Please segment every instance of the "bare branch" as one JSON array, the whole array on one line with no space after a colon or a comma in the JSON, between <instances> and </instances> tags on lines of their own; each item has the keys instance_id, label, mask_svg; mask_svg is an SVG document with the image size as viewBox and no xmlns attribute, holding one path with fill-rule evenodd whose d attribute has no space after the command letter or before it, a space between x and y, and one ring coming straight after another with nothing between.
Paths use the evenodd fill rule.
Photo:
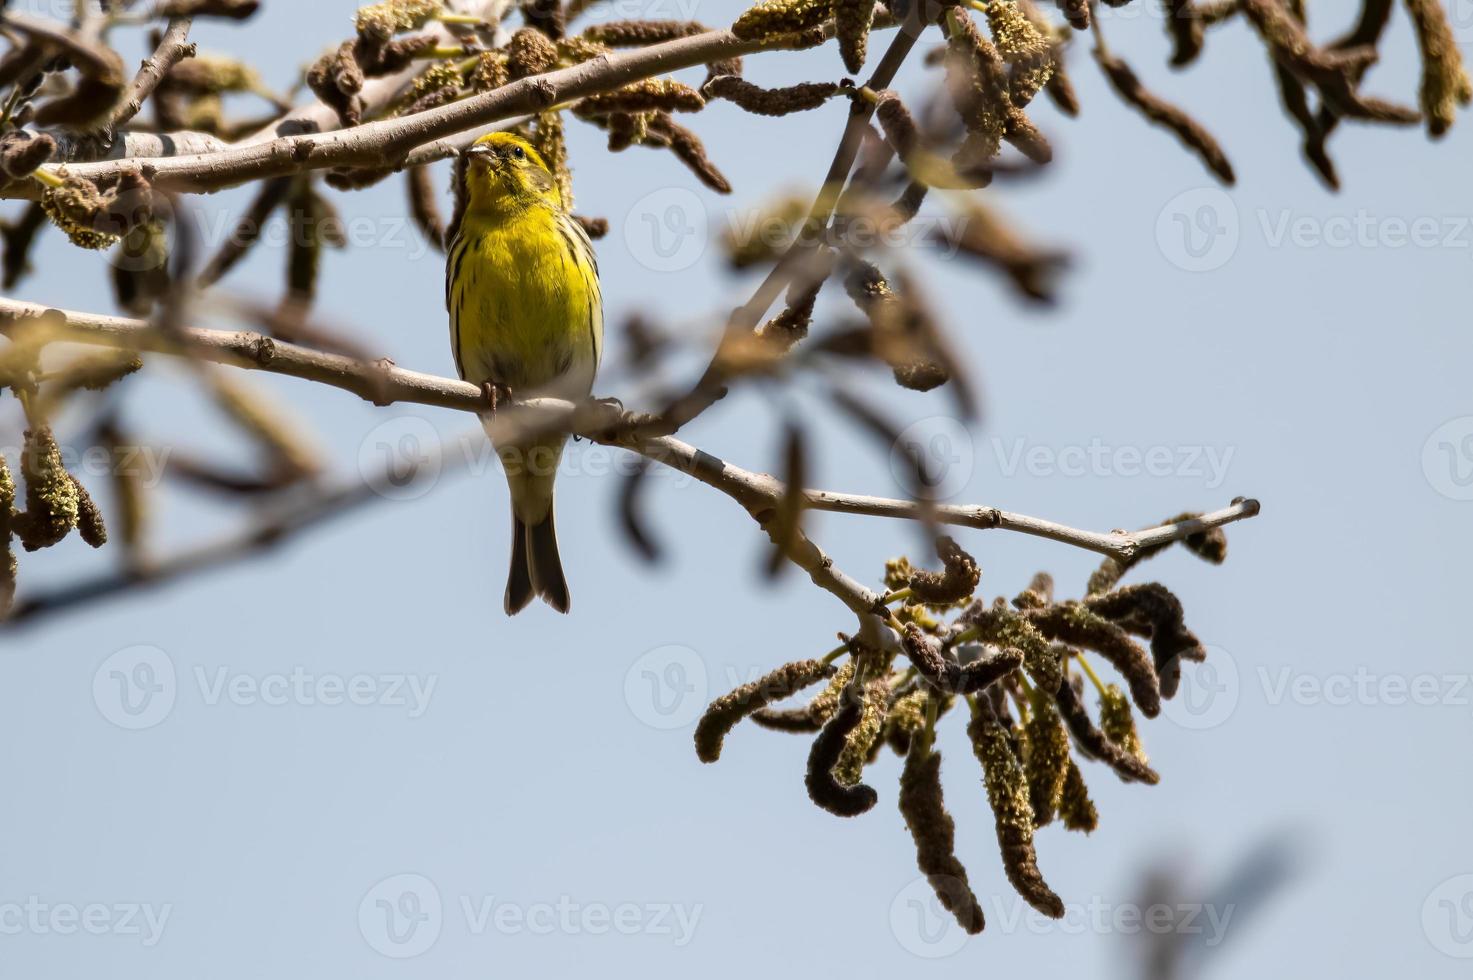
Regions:
<instances>
[{"instance_id":1,"label":"bare branch","mask_svg":"<svg viewBox=\"0 0 1473 980\"><path fill-rule=\"evenodd\" d=\"M470 383L399 368L387 360L366 361L274 340L254 332L179 327L167 332L145 321L88 313L53 311L66 319L56 335L58 340L137 352L194 357L217 363L290 376L343 389L378 405L408 402L481 414L488 408L482 389ZM653 437L619 425L623 413L604 405L583 406L555 399L535 398L498 411L492 422L493 433L500 427L562 428L597 442L623 448L692 476L740 503L765 530L771 530L785 487L776 477L743 469L671 436ZM1136 532L1092 532L987 506L941 505L820 490L806 490L804 499L813 509L839 513L941 523L984 530L1001 529L1041 537L1129 562L1139 550L1257 515L1260 504L1247 498L1203 517ZM831 561L808 538L799 537L787 555L819 584L857 611L874 610L876 596L833 567ZM0 335L8 336L12 322L49 311L47 307L0 298Z\"/></svg>"},{"instance_id":2,"label":"bare branch","mask_svg":"<svg viewBox=\"0 0 1473 980\"><path fill-rule=\"evenodd\" d=\"M67 173L95 180L114 178L125 171L141 170L157 189L204 193L254 180L325 168L405 166L413 148L512 117L540 111L559 103L618 88L641 79L757 51L792 47L797 41L792 38L742 40L726 30L714 30L642 48L602 55L580 64L507 84L493 91L418 113L324 133L304 133L237 145L217 152L144 159L134 158L67 165ZM25 181L0 189L0 197L22 197L35 195L34 182ZM453 151L451 143L441 142L439 153L447 157ZM411 163L432 162L419 153Z\"/></svg>"},{"instance_id":3,"label":"bare branch","mask_svg":"<svg viewBox=\"0 0 1473 980\"><path fill-rule=\"evenodd\" d=\"M181 17L171 20L154 54L143 62L131 86L128 99L119 107L111 121L111 128L120 128L136 117L162 80L177 63L195 54L195 46L187 41L192 24L192 17Z\"/></svg>"}]
</instances>

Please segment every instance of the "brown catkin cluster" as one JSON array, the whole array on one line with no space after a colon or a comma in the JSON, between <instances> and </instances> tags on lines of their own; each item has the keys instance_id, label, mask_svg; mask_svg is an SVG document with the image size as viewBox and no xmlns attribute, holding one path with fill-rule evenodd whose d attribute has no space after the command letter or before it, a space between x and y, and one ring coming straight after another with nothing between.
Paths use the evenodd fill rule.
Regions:
<instances>
[{"instance_id":1,"label":"brown catkin cluster","mask_svg":"<svg viewBox=\"0 0 1473 980\"><path fill-rule=\"evenodd\" d=\"M773 701L781 700L834 673L834 668L817 660L805 660L787 664L757 680L744 685L713 701L698 723L694 738L698 757L704 762L715 762L719 758L725 736L739 721Z\"/></svg>"},{"instance_id":2,"label":"brown catkin cluster","mask_svg":"<svg viewBox=\"0 0 1473 980\"><path fill-rule=\"evenodd\" d=\"M1089 0L1056 0L1056 4L1070 25L1074 29L1083 31L1090 27Z\"/></svg>"},{"instance_id":3,"label":"brown catkin cluster","mask_svg":"<svg viewBox=\"0 0 1473 980\"><path fill-rule=\"evenodd\" d=\"M1051 43L1038 29L1014 0L990 0L986 8L986 16L997 50L1010 68L1008 93L1013 106L1020 109L1028 105L1034 97L1047 83L1054 71L1054 53Z\"/></svg>"},{"instance_id":4,"label":"brown catkin cluster","mask_svg":"<svg viewBox=\"0 0 1473 980\"><path fill-rule=\"evenodd\" d=\"M580 113L600 114L618 112L634 113L650 111L697 111L704 107L705 101L700 92L681 82L668 78L653 78L642 80L613 91L587 97L579 103Z\"/></svg>"},{"instance_id":5,"label":"brown catkin cluster","mask_svg":"<svg viewBox=\"0 0 1473 980\"><path fill-rule=\"evenodd\" d=\"M1058 651L1040 631L1021 614L1001 605L988 606L979 600L971 605L960 620L977 631L979 639L1007 649L1016 650L1033 682L1050 694L1060 686L1063 675L1062 659Z\"/></svg>"},{"instance_id":6,"label":"brown catkin cluster","mask_svg":"<svg viewBox=\"0 0 1473 980\"><path fill-rule=\"evenodd\" d=\"M900 782L899 808L916 846L918 867L926 876L943 907L950 911L964 930L970 934L980 933L986 925L982 910L970 887L966 870L955 854L955 824L945 808L940 779L941 756L918 738L911 740Z\"/></svg>"},{"instance_id":7,"label":"brown catkin cluster","mask_svg":"<svg viewBox=\"0 0 1473 980\"><path fill-rule=\"evenodd\" d=\"M948 20L949 28L945 64L948 92L969 134L956 156L956 164L962 168L983 166L995 158L1001 146L1011 112L1010 84L1005 62L994 44L983 35L968 15L952 10Z\"/></svg>"},{"instance_id":8,"label":"brown catkin cluster","mask_svg":"<svg viewBox=\"0 0 1473 980\"><path fill-rule=\"evenodd\" d=\"M997 836L1006 874L1010 883L1034 909L1052 918L1061 918L1065 911L1063 901L1045 882L1038 868L1033 840L1034 825L1027 781L1022 768L1013 754L1008 733L989 705L980 699L968 729L974 752L982 766L989 802L994 815Z\"/></svg>"},{"instance_id":9,"label":"brown catkin cluster","mask_svg":"<svg viewBox=\"0 0 1473 980\"><path fill-rule=\"evenodd\" d=\"M1097 651L1127 680L1134 701L1148 717L1156 717L1160 710L1160 687L1152 658L1120 626L1080 603L1068 602L1028 613L1029 622L1048 639Z\"/></svg>"},{"instance_id":10,"label":"brown catkin cluster","mask_svg":"<svg viewBox=\"0 0 1473 980\"><path fill-rule=\"evenodd\" d=\"M1229 160L1214 136L1203 126L1181 109L1146 89L1129 65L1120 58L1096 48L1093 54L1114 89L1125 102L1135 108L1150 121L1174 133L1182 143L1199 156L1211 172L1229 187L1235 183L1235 173Z\"/></svg>"},{"instance_id":11,"label":"brown catkin cluster","mask_svg":"<svg viewBox=\"0 0 1473 980\"><path fill-rule=\"evenodd\" d=\"M1145 583L1091 596L1083 602L1088 608L1113 621L1131 633L1149 638L1152 655L1162 695L1168 698L1173 697L1179 685L1181 660L1199 662L1205 660L1206 653L1197 637L1185 626L1183 606L1176 596L1159 583Z\"/></svg>"},{"instance_id":12,"label":"brown catkin cluster","mask_svg":"<svg viewBox=\"0 0 1473 980\"><path fill-rule=\"evenodd\" d=\"M1015 648L995 649L962 665L951 652L942 649L938 641L912 622L905 625L902 637L902 647L911 663L931 688L942 694L967 694L982 691L1023 665L1023 653Z\"/></svg>"}]
</instances>

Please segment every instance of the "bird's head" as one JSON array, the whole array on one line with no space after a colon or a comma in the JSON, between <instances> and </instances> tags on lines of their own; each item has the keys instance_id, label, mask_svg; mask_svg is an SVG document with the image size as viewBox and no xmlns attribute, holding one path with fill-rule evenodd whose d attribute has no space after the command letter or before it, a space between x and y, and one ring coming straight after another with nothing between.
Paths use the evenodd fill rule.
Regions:
<instances>
[{"instance_id":1,"label":"bird's head","mask_svg":"<svg viewBox=\"0 0 1473 980\"><path fill-rule=\"evenodd\" d=\"M555 177L539 154L525 139L510 133L496 132L480 138L463 152L463 180L469 208L474 211L494 211L517 208L541 202L560 209L562 202Z\"/></svg>"}]
</instances>

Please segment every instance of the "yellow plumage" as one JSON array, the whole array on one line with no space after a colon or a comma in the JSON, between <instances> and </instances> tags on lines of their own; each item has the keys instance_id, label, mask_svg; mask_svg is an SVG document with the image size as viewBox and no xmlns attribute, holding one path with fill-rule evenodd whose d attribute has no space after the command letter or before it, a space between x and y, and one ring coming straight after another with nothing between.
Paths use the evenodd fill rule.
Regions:
<instances>
[{"instance_id":1,"label":"yellow plumage","mask_svg":"<svg viewBox=\"0 0 1473 980\"><path fill-rule=\"evenodd\" d=\"M463 154L457 169L458 212L447 251L446 301L450 319L452 349L460 376L473 383L506 386L518 400L539 396L579 399L589 394L602 352L602 307L596 262L588 236L566 211L555 178L530 144L512 134L496 133L480 139ZM567 612L569 596L558 552L553 515L553 485L566 438L559 436L521 444L496 446L508 478L513 516L513 554L505 601L507 614L518 612L536 593L557 610Z\"/></svg>"}]
</instances>

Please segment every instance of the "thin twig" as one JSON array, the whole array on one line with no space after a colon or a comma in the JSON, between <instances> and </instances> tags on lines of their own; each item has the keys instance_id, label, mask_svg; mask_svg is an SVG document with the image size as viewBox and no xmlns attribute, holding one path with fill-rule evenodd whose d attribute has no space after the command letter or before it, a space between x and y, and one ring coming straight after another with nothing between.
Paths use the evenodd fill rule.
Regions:
<instances>
[{"instance_id":1,"label":"thin twig","mask_svg":"<svg viewBox=\"0 0 1473 980\"><path fill-rule=\"evenodd\" d=\"M111 128L116 131L136 117L166 75L181 61L195 54L195 46L187 41L192 24L192 17L178 17L170 21L154 54L143 62L130 87L129 97L116 111L111 123Z\"/></svg>"}]
</instances>

